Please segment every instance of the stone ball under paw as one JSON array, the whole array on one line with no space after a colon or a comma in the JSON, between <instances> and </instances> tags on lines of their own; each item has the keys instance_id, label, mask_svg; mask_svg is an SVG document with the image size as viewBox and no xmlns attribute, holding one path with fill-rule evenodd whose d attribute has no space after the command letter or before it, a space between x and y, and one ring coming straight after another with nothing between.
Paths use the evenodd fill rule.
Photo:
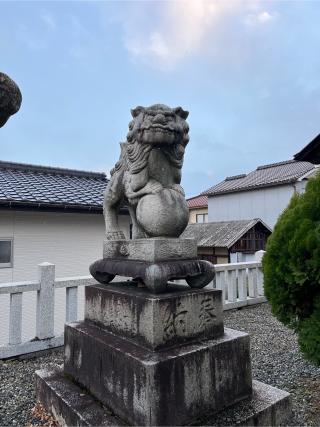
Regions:
<instances>
[{"instance_id":1,"label":"stone ball under paw","mask_svg":"<svg viewBox=\"0 0 320 427\"><path fill-rule=\"evenodd\" d=\"M165 189L155 194L150 194L143 197L138 203L136 213L138 222L145 231L149 237L179 237L188 224L189 214L187 203L183 195L172 189Z\"/></svg>"}]
</instances>

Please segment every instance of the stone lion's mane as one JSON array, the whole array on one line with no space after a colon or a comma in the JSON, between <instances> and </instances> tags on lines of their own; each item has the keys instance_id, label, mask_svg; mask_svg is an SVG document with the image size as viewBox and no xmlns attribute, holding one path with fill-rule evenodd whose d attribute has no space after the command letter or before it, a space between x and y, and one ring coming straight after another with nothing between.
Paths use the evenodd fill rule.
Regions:
<instances>
[{"instance_id":1,"label":"stone lion's mane","mask_svg":"<svg viewBox=\"0 0 320 427\"><path fill-rule=\"evenodd\" d=\"M150 153L154 147L148 144L142 144L140 141L140 126L138 129L134 129L134 123L136 119L133 119L129 125L129 132L127 136L127 142L121 144L121 155L119 160L111 172L111 176L115 172L123 168L127 170L132 174L136 174L142 171L147 166ZM188 128L186 124L184 131L183 139L182 143L177 143L170 147L163 147L162 151L165 155L172 165L180 169L182 168L184 156L184 149L189 140L188 134ZM145 117L140 121L142 122Z\"/></svg>"}]
</instances>

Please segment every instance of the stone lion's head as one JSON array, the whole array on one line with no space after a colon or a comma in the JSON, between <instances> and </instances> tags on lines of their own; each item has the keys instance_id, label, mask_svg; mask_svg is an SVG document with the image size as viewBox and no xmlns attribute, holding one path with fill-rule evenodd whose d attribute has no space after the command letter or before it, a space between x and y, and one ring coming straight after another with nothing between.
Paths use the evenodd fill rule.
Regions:
<instances>
[{"instance_id":1,"label":"stone lion's head","mask_svg":"<svg viewBox=\"0 0 320 427\"><path fill-rule=\"evenodd\" d=\"M189 131L189 127L186 121L189 113L180 107L172 108L162 104L156 104L149 107L143 107L139 106L131 110L131 112L133 119L129 124L129 131L127 137L127 141L131 143L138 141L139 143L151 145L157 147L179 144L186 146L189 140L188 131Z\"/></svg>"},{"instance_id":2,"label":"stone lion's head","mask_svg":"<svg viewBox=\"0 0 320 427\"><path fill-rule=\"evenodd\" d=\"M7 121L11 115L15 114L19 109L22 101L22 96L20 91L18 87L13 80L11 80L5 73L0 73L0 127L4 126Z\"/></svg>"}]
</instances>

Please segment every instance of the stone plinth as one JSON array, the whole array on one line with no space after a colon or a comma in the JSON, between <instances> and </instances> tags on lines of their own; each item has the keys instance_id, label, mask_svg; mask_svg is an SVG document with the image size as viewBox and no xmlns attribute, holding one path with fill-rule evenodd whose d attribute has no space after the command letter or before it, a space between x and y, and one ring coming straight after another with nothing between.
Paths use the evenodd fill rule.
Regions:
<instances>
[{"instance_id":1,"label":"stone plinth","mask_svg":"<svg viewBox=\"0 0 320 427\"><path fill-rule=\"evenodd\" d=\"M212 339L222 336L224 331L223 326L221 291L209 289L193 290L178 285L170 284L167 292L157 296L150 294L146 288L139 288L133 284L116 284L107 286L99 285L86 287L86 300L85 319L116 335L130 339L135 343L153 350L171 347L175 345L198 340Z\"/></svg>"},{"instance_id":2,"label":"stone plinth","mask_svg":"<svg viewBox=\"0 0 320 427\"><path fill-rule=\"evenodd\" d=\"M110 259L124 259L140 261L152 262L152 263L169 260L186 259L193 259L197 258L197 244L195 239L163 238L150 238L148 239L124 240L105 240L103 247L103 257Z\"/></svg>"},{"instance_id":3,"label":"stone plinth","mask_svg":"<svg viewBox=\"0 0 320 427\"><path fill-rule=\"evenodd\" d=\"M158 294L166 291L168 281L178 279L185 279L190 287L200 289L207 285L214 277L214 268L212 264L207 261L197 259L197 245L195 239L159 238L128 240L105 240L103 254L103 258L93 263L90 267L90 272L95 279L102 284L106 284L112 281L116 275L125 276L142 281L152 293Z\"/></svg>"},{"instance_id":4,"label":"stone plinth","mask_svg":"<svg viewBox=\"0 0 320 427\"><path fill-rule=\"evenodd\" d=\"M121 418L131 425L184 425L192 422L201 414L215 412L233 404L251 395L252 390L249 345L249 337L245 333L226 329L224 336L215 340L208 340L156 352L146 349L89 324L82 323L66 325L65 336L65 373L69 375Z\"/></svg>"},{"instance_id":5,"label":"stone plinth","mask_svg":"<svg viewBox=\"0 0 320 427\"><path fill-rule=\"evenodd\" d=\"M212 289L200 290L190 290L185 286L169 284L167 292L159 295L150 294L146 288L137 288L135 284L118 283L108 287L96 285L86 289L86 313L84 322L67 325L65 331L65 373L87 389L94 396L130 425L181 425L192 422L199 413L215 412L251 395L251 373L248 334L231 330L223 331L221 291Z\"/></svg>"},{"instance_id":6,"label":"stone plinth","mask_svg":"<svg viewBox=\"0 0 320 427\"><path fill-rule=\"evenodd\" d=\"M53 411L56 418L61 425L74 426L101 426L105 427L126 425L107 408L103 406L92 397L89 393L66 378L60 368L53 370L45 370L37 371L36 376L36 382L38 397L48 411ZM228 408L217 414L207 417L201 414L195 425L207 425L212 427L231 426L276 426L285 425L290 416L291 410L290 395L286 392L254 380L252 396Z\"/></svg>"},{"instance_id":7,"label":"stone plinth","mask_svg":"<svg viewBox=\"0 0 320 427\"><path fill-rule=\"evenodd\" d=\"M288 394L275 393L266 385L255 385L261 399L260 409L256 398L252 398L252 384L249 337L246 333L223 328L221 291L212 289L192 290L185 286L169 284L166 292L159 295L150 294L146 288L139 288L133 283L118 283L110 286L95 285L86 288L86 308L84 321L65 325L65 363L63 372L38 372L37 377L37 396L46 408L62 423L91 426L96 425L121 425L125 423L132 425L163 426L199 423L232 406L248 401L248 411L240 410L243 416L240 421L246 424L250 419L255 425L272 420L272 425L284 420L288 412ZM96 411L95 399L100 405Z\"/></svg>"}]
</instances>

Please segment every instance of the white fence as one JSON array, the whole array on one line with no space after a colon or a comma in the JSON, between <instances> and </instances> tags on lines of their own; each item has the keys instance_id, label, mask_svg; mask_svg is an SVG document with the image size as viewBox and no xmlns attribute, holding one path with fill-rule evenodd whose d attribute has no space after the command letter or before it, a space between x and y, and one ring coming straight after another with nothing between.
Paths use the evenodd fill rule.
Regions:
<instances>
[{"instance_id":1,"label":"white fence","mask_svg":"<svg viewBox=\"0 0 320 427\"><path fill-rule=\"evenodd\" d=\"M10 294L9 323L9 334L8 345L0 346L0 359L7 358L63 345L63 335L54 336L54 312L55 290L61 288L66 288L66 308L65 319L67 323L78 320L78 287L98 283L90 276L55 279L55 264L43 263L38 266L39 270L39 274L38 281L15 282L0 284L0 295L6 294ZM37 291L36 314L36 334L34 339L26 342L22 342L22 324L23 320L22 315L23 311L22 306L23 293L33 291Z\"/></svg>"},{"instance_id":2,"label":"white fence","mask_svg":"<svg viewBox=\"0 0 320 427\"><path fill-rule=\"evenodd\" d=\"M215 282L212 286L216 288L222 290L222 298L224 309L225 310L266 302L264 294L262 264L256 261L257 262L251 262L228 264L219 264L215 265Z\"/></svg>"},{"instance_id":3,"label":"white fence","mask_svg":"<svg viewBox=\"0 0 320 427\"><path fill-rule=\"evenodd\" d=\"M78 287L98 283L90 276L55 279L55 264L43 263L38 266L39 270L38 281L16 282L0 284L0 295L10 294L8 345L0 346L0 359L3 359L47 349L62 346L64 341L63 334L55 336L54 327L55 291L61 288L66 288L66 300L65 321L70 322L78 320ZM222 290L224 310L260 303L266 301L263 292L263 277L261 267L261 262L248 262L244 263L224 264L215 264L216 278L209 286ZM23 308L22 310L23 293L32 291L37 293L36 308L36 330L34 339L27 341L22 341ZM4 326L0 324L0 334Z\"/></svg>"}]
</instances>

